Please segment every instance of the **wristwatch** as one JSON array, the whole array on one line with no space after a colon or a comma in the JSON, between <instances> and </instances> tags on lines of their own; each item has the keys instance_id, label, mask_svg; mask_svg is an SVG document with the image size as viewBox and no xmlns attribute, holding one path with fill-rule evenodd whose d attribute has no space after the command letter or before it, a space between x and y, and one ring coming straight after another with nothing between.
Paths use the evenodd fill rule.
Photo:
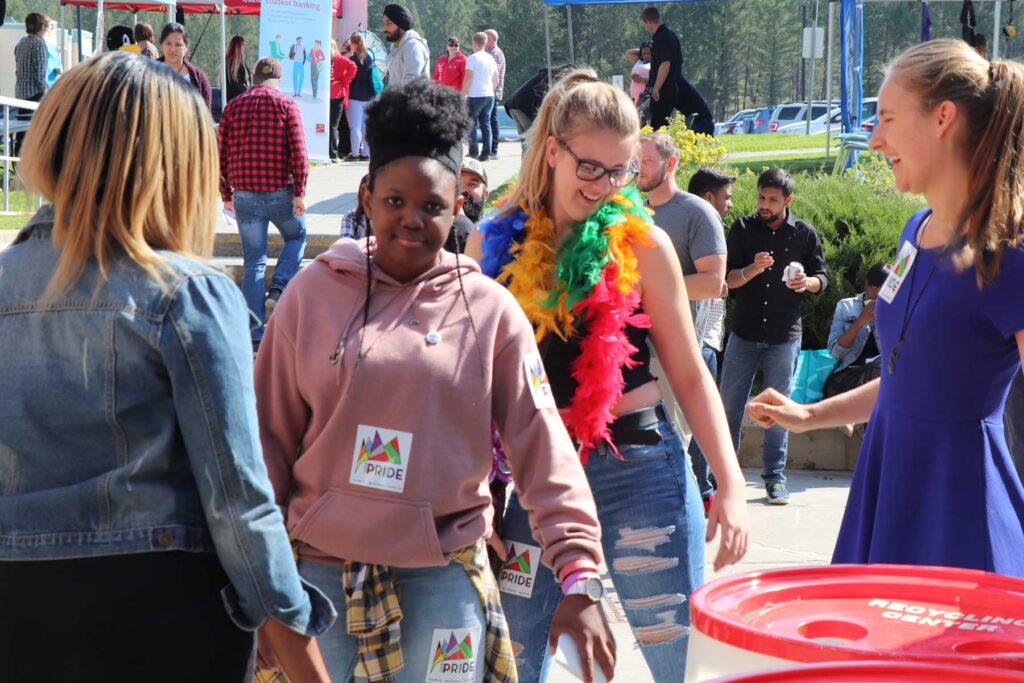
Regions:
<instances>
[{"instance_id":1,"label":"wristwatch","mask_svg":"<svg viewBox=\"0 0 1024 683\"><path fill-rule=\"evenodd\" d=\"M578 594L587 596L592 602L596 603L600 601L604 595L605 591L603 583L598 575L589 575L580 578L570 585L564 595L574 595Z\"/></svg>"}]
</instances>

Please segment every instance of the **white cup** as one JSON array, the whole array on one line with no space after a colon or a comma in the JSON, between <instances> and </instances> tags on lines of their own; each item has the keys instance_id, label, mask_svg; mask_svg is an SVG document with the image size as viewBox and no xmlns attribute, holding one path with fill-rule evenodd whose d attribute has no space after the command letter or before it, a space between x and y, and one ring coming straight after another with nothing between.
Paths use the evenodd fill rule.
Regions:
<instances>
[{"instance_id":1,"label":"white cup","mask_svg":"<svg viewBox=\"0 0 1024 683\"><path fill-rule=\"evenodd\" d=\"M804 269L801 263L797 262L791 262L784 270L782 279L787 285L791 279L794 278L804 273Z\"/></svg>"},{"instance_id":2,"label":"white cup","mask_svg":"<svg viewBox=\"0 0 1024 683\"><path fill-rule=\"evenodd\" d=\"M555 661L579 680L583 681L582 661L576 644L570 635L563 633L558 639L556 652L554 656ZM607 683L607 679L600 666L595 659L594 664L593 683Z\"/></svg>"}]
</instances>

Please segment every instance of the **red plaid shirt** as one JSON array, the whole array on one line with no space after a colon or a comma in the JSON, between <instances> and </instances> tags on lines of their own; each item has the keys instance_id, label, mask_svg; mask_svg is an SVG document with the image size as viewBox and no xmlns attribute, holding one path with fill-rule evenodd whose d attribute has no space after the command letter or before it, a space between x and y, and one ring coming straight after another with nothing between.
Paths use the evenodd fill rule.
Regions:
<instances>
[{"instance_id":1,"label":"red plaid shirt","mask_svg":"<svg viewBox=\"0 0 1024 683\"><path fill-rule=\"evenodd\" d=\"M220 186L222 197L225 202L230 201L235 190L258 192L275 192L292 185L295 197L304 197L308 173L308 161L303 128L299 108L295 102L275 89L257 86L232 100L225 109L219 126Z\"/></svg>"}]
</instances>

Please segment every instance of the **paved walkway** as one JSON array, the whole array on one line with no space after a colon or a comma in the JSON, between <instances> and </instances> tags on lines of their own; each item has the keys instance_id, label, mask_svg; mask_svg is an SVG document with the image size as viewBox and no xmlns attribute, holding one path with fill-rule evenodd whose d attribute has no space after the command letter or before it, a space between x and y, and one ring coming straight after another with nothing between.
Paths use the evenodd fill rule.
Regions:
<instances>
[{"instance_id":1,"label":"paved walkway","mask_svg":"<svg viewBox=\"0 0 1024 683\"><path fill-rule=\"evenodd\" d=\"M361 178L368 170L368 162L343 162L338 164L318 165L311 167L306 196L307 214L307 231L312 234L340 234L341 216L356 206L358 185ZM493 190L509 179L518 174L521 160L519 143L505 142L499 148L499 157L485 163L489 187Z\"/></svg>"},{"instance_id":2,"label":"paved walkway","mask_svg":"<svg viewBox=\"0 0 1024 683\"><path fill-rule=\"evenodd\" d=\"M786 473L793 501L787 506L774 506L767 504L759 472L745 469L747 501L751 524L751 540L747 556L739 564L715 573L712 568L718 539L707 546L705 579L709 581L732 574L788 567L827 564L830 560L847 497L851 479L850 473L815 472L811 473L800 472ZM649 683L652 679L610 583L606 580L607 592L605 606L617 641L618 659L615 680L627 683ZM575 683L579 680L556 665L551 683Z\"/></svg>"}]
</instances>

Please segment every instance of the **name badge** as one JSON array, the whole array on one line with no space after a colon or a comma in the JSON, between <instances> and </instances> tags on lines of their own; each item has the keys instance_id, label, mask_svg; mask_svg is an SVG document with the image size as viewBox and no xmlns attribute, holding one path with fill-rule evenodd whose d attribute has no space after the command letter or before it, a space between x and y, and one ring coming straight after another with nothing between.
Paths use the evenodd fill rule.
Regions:
<instances>
[{"instance_id":1,"label":"name badge","mask_svg":"<svg viewBox=\"0 0 1024 683\"><path fill-rule=\"evenodd\" d=\"M895 266L889 274L880 291L879 298L888 303L892 302L901 287L914 263L918 252L917 248L910 242L906 240L901 249Z\"/></svg>"}]
</instances>

